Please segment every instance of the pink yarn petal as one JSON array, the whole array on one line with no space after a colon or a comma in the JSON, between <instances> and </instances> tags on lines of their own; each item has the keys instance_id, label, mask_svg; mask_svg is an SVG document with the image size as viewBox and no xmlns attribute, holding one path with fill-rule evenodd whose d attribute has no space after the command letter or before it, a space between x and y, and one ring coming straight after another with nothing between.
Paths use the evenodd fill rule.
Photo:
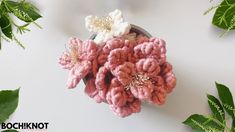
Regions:
<instances>
[{"instance_id":1,"label":"pink yarn petal","mask_svg":"<svg viewBox=\"0 0 235 132\"><path fill-rule=\"evenodd\" d=\"M109 72L107 68L103 67L100 67L97 74L95 83L98 90L99 89L107 89L107 85L105 81L106 76L108 73Z\"/></svg>"},{"instance_id":2,"label":"pink yarn petal","mask_svg":"<svg viewBox=\"0 0 235 132\"><path fill-rule=\"evenodd\" d=\"M109 104L111 104L116 107L121 107L125 105L127 100L127 96L125 90L123 86L119 86L121 87L110 87L108 93L107 91L106 99Z\"/></svg>"},{"instance_id":3,"label":"pink yarn petal","mask_svg":"<svg viewBox=\"0 0 235 132\"><path fill-rule=\"evenodd\" d=\"M113 50L118 48L122 48L124 46L125 42L125 40L121 38L115 38L113 39L112 39L106 42L105 46L103 47L103 51L106 53L108 53Z\"/></svg>"},{"instance_id":4,"label":"pink yarn petal","mask_svg":"<svg viewBox=\"0 0 235 132\"><path fill-rule=\"evenodd\" d=\"M141 73L146 75L150 77L153 77L158 75L160 71L160 68L159 64L155 59L151 58L146 58L148 59L140 59L136 64L136 68L138 73Z\"/></svg>"},{"instance_id":5,"label":"pink yarn petal","mask_svg":"<svg viewBox=\"0 0 235 132\"><path fill-rule=\"evenodd\" d=\"M167 94L166 90L162 87L164 86L158 86L160 87L156 87L156 89L152 92L152 96L150 100L149 101L149 102L154 104L161 105L165 103Z\"/></svg>"},{"instance_id":6,"label":"pink yarn petal","mask_svg":"<svg viewBox=\"0 0 235 132\"><path fill-rule=\"evenodd\" d=\"M77 48L77 51L80 52L81 52L80 48L83 42L79 39L75 37L71 37L70 39L69 37L68 44L69 48Z\"/></svg>"},{"instance_id":7,"label":"pink yarn petal","mask_svg":"<svg viewBox=\"0 0 235 132\"><path fill-rule=\"evenodd\" d=\"M99 55L97 60L99 65L104 65L104 64L107 60L109 54L108 53L104 53L102 50Z\"/></svg>"},{"instance_id":8,"label":"pink yarn petal","mask_svg":"<svg viewBox=\"0 0 235 132\"><path fill-rule=\"evenodd\" d=\"M166 75L165 74L163 78L164 78L166 86L165 88L166 88L167 93L169 93L173 90L176 85L176 78L173 72L172 71L168 72Z\"/></svg>"},{"instance_id":9,"label":"pink yarn petal","mask_svg":"<svg viewBox=\"0 0 235 132\"><path fill-rule=\"evenodd\" d=\"M59 58L59 62L65 70L66 69L70 69L68 70L72 69L77 62L79 58L80 54L80 48L79 48L81 45L82 41L76 38L70 38L68 43L69 49L69 51L63 53L61 57Z\"/></svg>"},{"instance_id":10,"label":"pink yarn petal","mask_svg":"<svg viewBox=\"0 0 235 132\"><path fill-rule=\"evenodd\" d=\"M110 105L110 107L116 114L117 115L121 117L125 117L131 115L132 113L136 113L140 112L141 108L141 102L137 99L136 99L132 102L127 102L125 106L121 107L116 107L112 105Z\"/></svg>"},{"instance_id":11,"label":"pink yarn petal","mask_svg":"<svg viewBox=\"0 0 235 132\"><path fill-rule=\"evenodd\" d=\"M153 90L154 90L154 85L150 82L152 81L147 80L149 81L146 81L142 84L137 85L133 86L130 87L131 92L134 96L134 97L139 99L142 100L147 100L151 98Z\"/></svg>"},{"instance_id":12,"label":"pink yarn petal","mask_svg":"<svg viewBox=\"0 0 235 132\"><path fill-rule=\"evenodd\" d=\"M99 96L98 91L96 88L95 83L95 78L91 78L93 79L89 79L86 84L85 91L85 92L89 97L94 98L97 103L101 103L103 101L101 97Z\"/></svg>"},{"instance_id":13,"label":"pink yarn petal","mask_svg":"<svg viewBox=\"0 0 235 132\"><path fill-rule=\"evenodd\" d=\"M76 64L70 71L69 73L69 77L67 83L68 87L71 88L75 88L78 83L79 83L81 79L85 77L90 71L91 67L91 62L87 61L84 61L84 62Z\"/></svg>"},{"instance_id":14,"label":"pink yarn petal","mask_svg":"<svg viewBox=\"0 0 235 132\"><path fill-rule=\"evenodd\" d=\"M115 69L115 67L117 67L119 65L123 64L127 59L127 52L125 50L119 49L115 49L111 51L108 57L108 61L109 62L105 63L105 66L111 70Z\"/></svg>"},{"instance_id":15,"label":"pink yarn petal","mask_svg":"<svg viewBox=\"0 0 235 132\"><path fill-rule=\"evenodd\" d=\"M99 69L97 59L94 59L92 62L92 70L93 76L97 76L96 75L98 71L98 67Z\"/></svg>"},{"instance_id":16,"label":"pink yarn petal","mask_svg":"<svg viewBox=\"0 0 235 132\"><path fill-rule=\"evenodd\" d=\"M83 60L87 60L90 61L96 58L97 56L98 47L97 47L96 43L92 40L87 40L83 42L81 49L81 51L82 49L81 54L79 58Z\"/></svg>"},{"instance_id":17,"label":"pink yarn petal","mask_svg":"<svg viewBox=\"0 0 235 132\"><path fill-rule=\"evenodd\" d=\"M121 38L115 38L113 39L112 39L106 42L106 43L103 47L100 53L99 52L98 60L98 64L103 65L105 65L103 64L107 61L109 53L113 50L118 48L122 48L124 46L125 42L125 40Z\"/></svg>"},{"instance_id":18,"label":"pink yarn petal","mask_svg":"<svg viewBox=\"0 0 235 132\"><path fill-rule=\"evenodd\" d=\"M165 56L166 51L165 46L165 42L163 40L159 39L154 39L153 37L152 41L148 42L145 42L136 46L134 49L134 56L136 59L147 58L152 58L156 59L159 63L160 65L166 61L166 54Z\"/></svg>"},{"instance_id":19,"label":"pink yarn petal","mask_svg":"<svg viewBox=\"0 0 235 132\"><path fill-rule=\"evenodd\" d=\"M125 62L124 64L117 67L115 69L113 72L113 74L121 83L121 84L125 86L129 84L132 80L133 74L134 76L136 72L134 64L129 62Z\"/></svg>"},{"instance_id":20,"label":"pink yarn petal","mask_svg":"<svg viewBox=\"0 0 235 132\"><path fill-rule=\"evenodd\" d=\"M70 70L74 65L74 63L72 63L72 59L69 53L68 52L64 52L60 58L59 59L59 64L61 64L64 69L66 69Z\"/></svg>"}]
</instances>

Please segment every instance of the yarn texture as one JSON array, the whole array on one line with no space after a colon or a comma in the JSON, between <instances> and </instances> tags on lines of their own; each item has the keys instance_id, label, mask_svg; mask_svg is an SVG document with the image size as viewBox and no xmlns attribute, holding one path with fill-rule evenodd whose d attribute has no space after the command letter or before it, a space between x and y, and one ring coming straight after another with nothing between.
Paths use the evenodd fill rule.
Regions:
<instances>
[{"instance_id":1,"label":"yarn texture","mask_svg":"<svg viewBox=\"0 0 235 132\"><path fill-rule=\"evenodd\" d=\"M59 64L61 64L64 69L68 70L69 75L67 85L70 88L75 88L82 79L85 79L85 93L92 98L98 103L106 103L115 114L121 117L125 117L141 111L141 102L147 102L156 105L163 105L166 101L167 95L172 92L176 84L176 78L173 72L173 67L166 59L166 43L163 39L157 38L149 38L141 34L130 33L120 37L115 37L103 42L103 45L98 44L91 40L82 41L77 38L71 38L68 43L68 51L64 52L59 59Z\"/></svg>"}]
</instances>

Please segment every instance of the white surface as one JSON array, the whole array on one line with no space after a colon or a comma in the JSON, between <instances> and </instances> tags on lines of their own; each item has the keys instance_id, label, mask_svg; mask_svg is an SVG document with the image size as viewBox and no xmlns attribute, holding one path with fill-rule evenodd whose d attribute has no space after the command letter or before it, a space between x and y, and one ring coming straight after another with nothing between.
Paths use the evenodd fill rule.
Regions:
<instances>
[{"instance_id":1,"label":"white surface","mask_svg":"<svg viewBox=\"0 0 235 132\"><path fill-rule=\"evenodd\" d=\"M72 131L81 132L172 132L186 132L192 130L180 123L193 113L209 113L206 98L206 93L217 94L214 85L214 81L227 84L235 95L235 35L234 31L222 38L219 38L221 31L211 25L212 14L205 16L201 15L212 5L206 0L123 0L66 0L62 1L54 0L41 0L36 3L42 12L44 17L38 21L44 28L43 31L32 26L32 32L19 37L26 45L26 50L24 50L14 44L3 43L3 48L0 52L0 89L14 89L21 86L19 107L10 120L12 122L37 122L41 121L50 122L48 132L68 132ZM67 78L67 71L63 70L58 63L58 58L65 49L64 46L70 36L78 36L83 39L87 39L90 35L86 30L84 24L84 17L89 14L98 14L100 15L118 8L122 10L127 21L145 28L148 31L154 36L163 37L167 42L168 54L168 59L174 66L174 71L178 79L177 86L173 93L168 96L167 103L163 106L152 106L145 103L142 107L142 112L123 119L114 115L106 104L98 104L83 93L84 87L82 83L74 90L68 90L65 85Z\"/></svg>"}]
</instances>

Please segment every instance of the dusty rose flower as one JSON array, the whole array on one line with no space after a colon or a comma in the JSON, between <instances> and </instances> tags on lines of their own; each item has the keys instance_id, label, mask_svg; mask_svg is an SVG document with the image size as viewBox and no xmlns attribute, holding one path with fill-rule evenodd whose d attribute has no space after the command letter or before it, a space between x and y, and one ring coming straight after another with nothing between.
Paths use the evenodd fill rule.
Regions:
<instances>
[{"instance_id":1,"label":"dusty rose flower","mask_svg":"<svg viewBox=\"0 0 235 132\"><path fill-rule=\"evenodd\" d=\"M69 78L67 84L69 88L74 88L80 81L83 78L89 73L92 68L92 62L97 56L98 47L96 45L92 40L88 40L83 42L80 40L76 38L71 38L69 41L68 46L69 44L69 51L63 53L62 57L59 59L59 63L63 66L63 68L70 70L69 73Z\"/></svg>"}]
</instances>

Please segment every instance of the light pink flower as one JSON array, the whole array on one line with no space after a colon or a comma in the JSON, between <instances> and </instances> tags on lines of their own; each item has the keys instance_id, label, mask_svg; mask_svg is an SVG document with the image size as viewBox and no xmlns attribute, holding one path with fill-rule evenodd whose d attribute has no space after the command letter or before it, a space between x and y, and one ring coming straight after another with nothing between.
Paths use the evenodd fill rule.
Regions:
<instances>
[{"instance_id":1,"label":"light pink flower","mask_svg":"<svg viewBox=\"0 0 235 132\"><path fill-rule=\"evenodd\" d=\"M93 63L93 60L96 59L98 53L98 48L95 43L91 40L89 40L82 42L80 39L76 38L71 38L68 43L69 49L69 51L63 53L63 54L59 60L59 62L63 67L64 68L70 70L69 73L69 77L67 83L68 87L70 88L74 88L80 81L83 78L89 73L91 69L95 72L95 63Z\"/></svg>"}]
</instances>

